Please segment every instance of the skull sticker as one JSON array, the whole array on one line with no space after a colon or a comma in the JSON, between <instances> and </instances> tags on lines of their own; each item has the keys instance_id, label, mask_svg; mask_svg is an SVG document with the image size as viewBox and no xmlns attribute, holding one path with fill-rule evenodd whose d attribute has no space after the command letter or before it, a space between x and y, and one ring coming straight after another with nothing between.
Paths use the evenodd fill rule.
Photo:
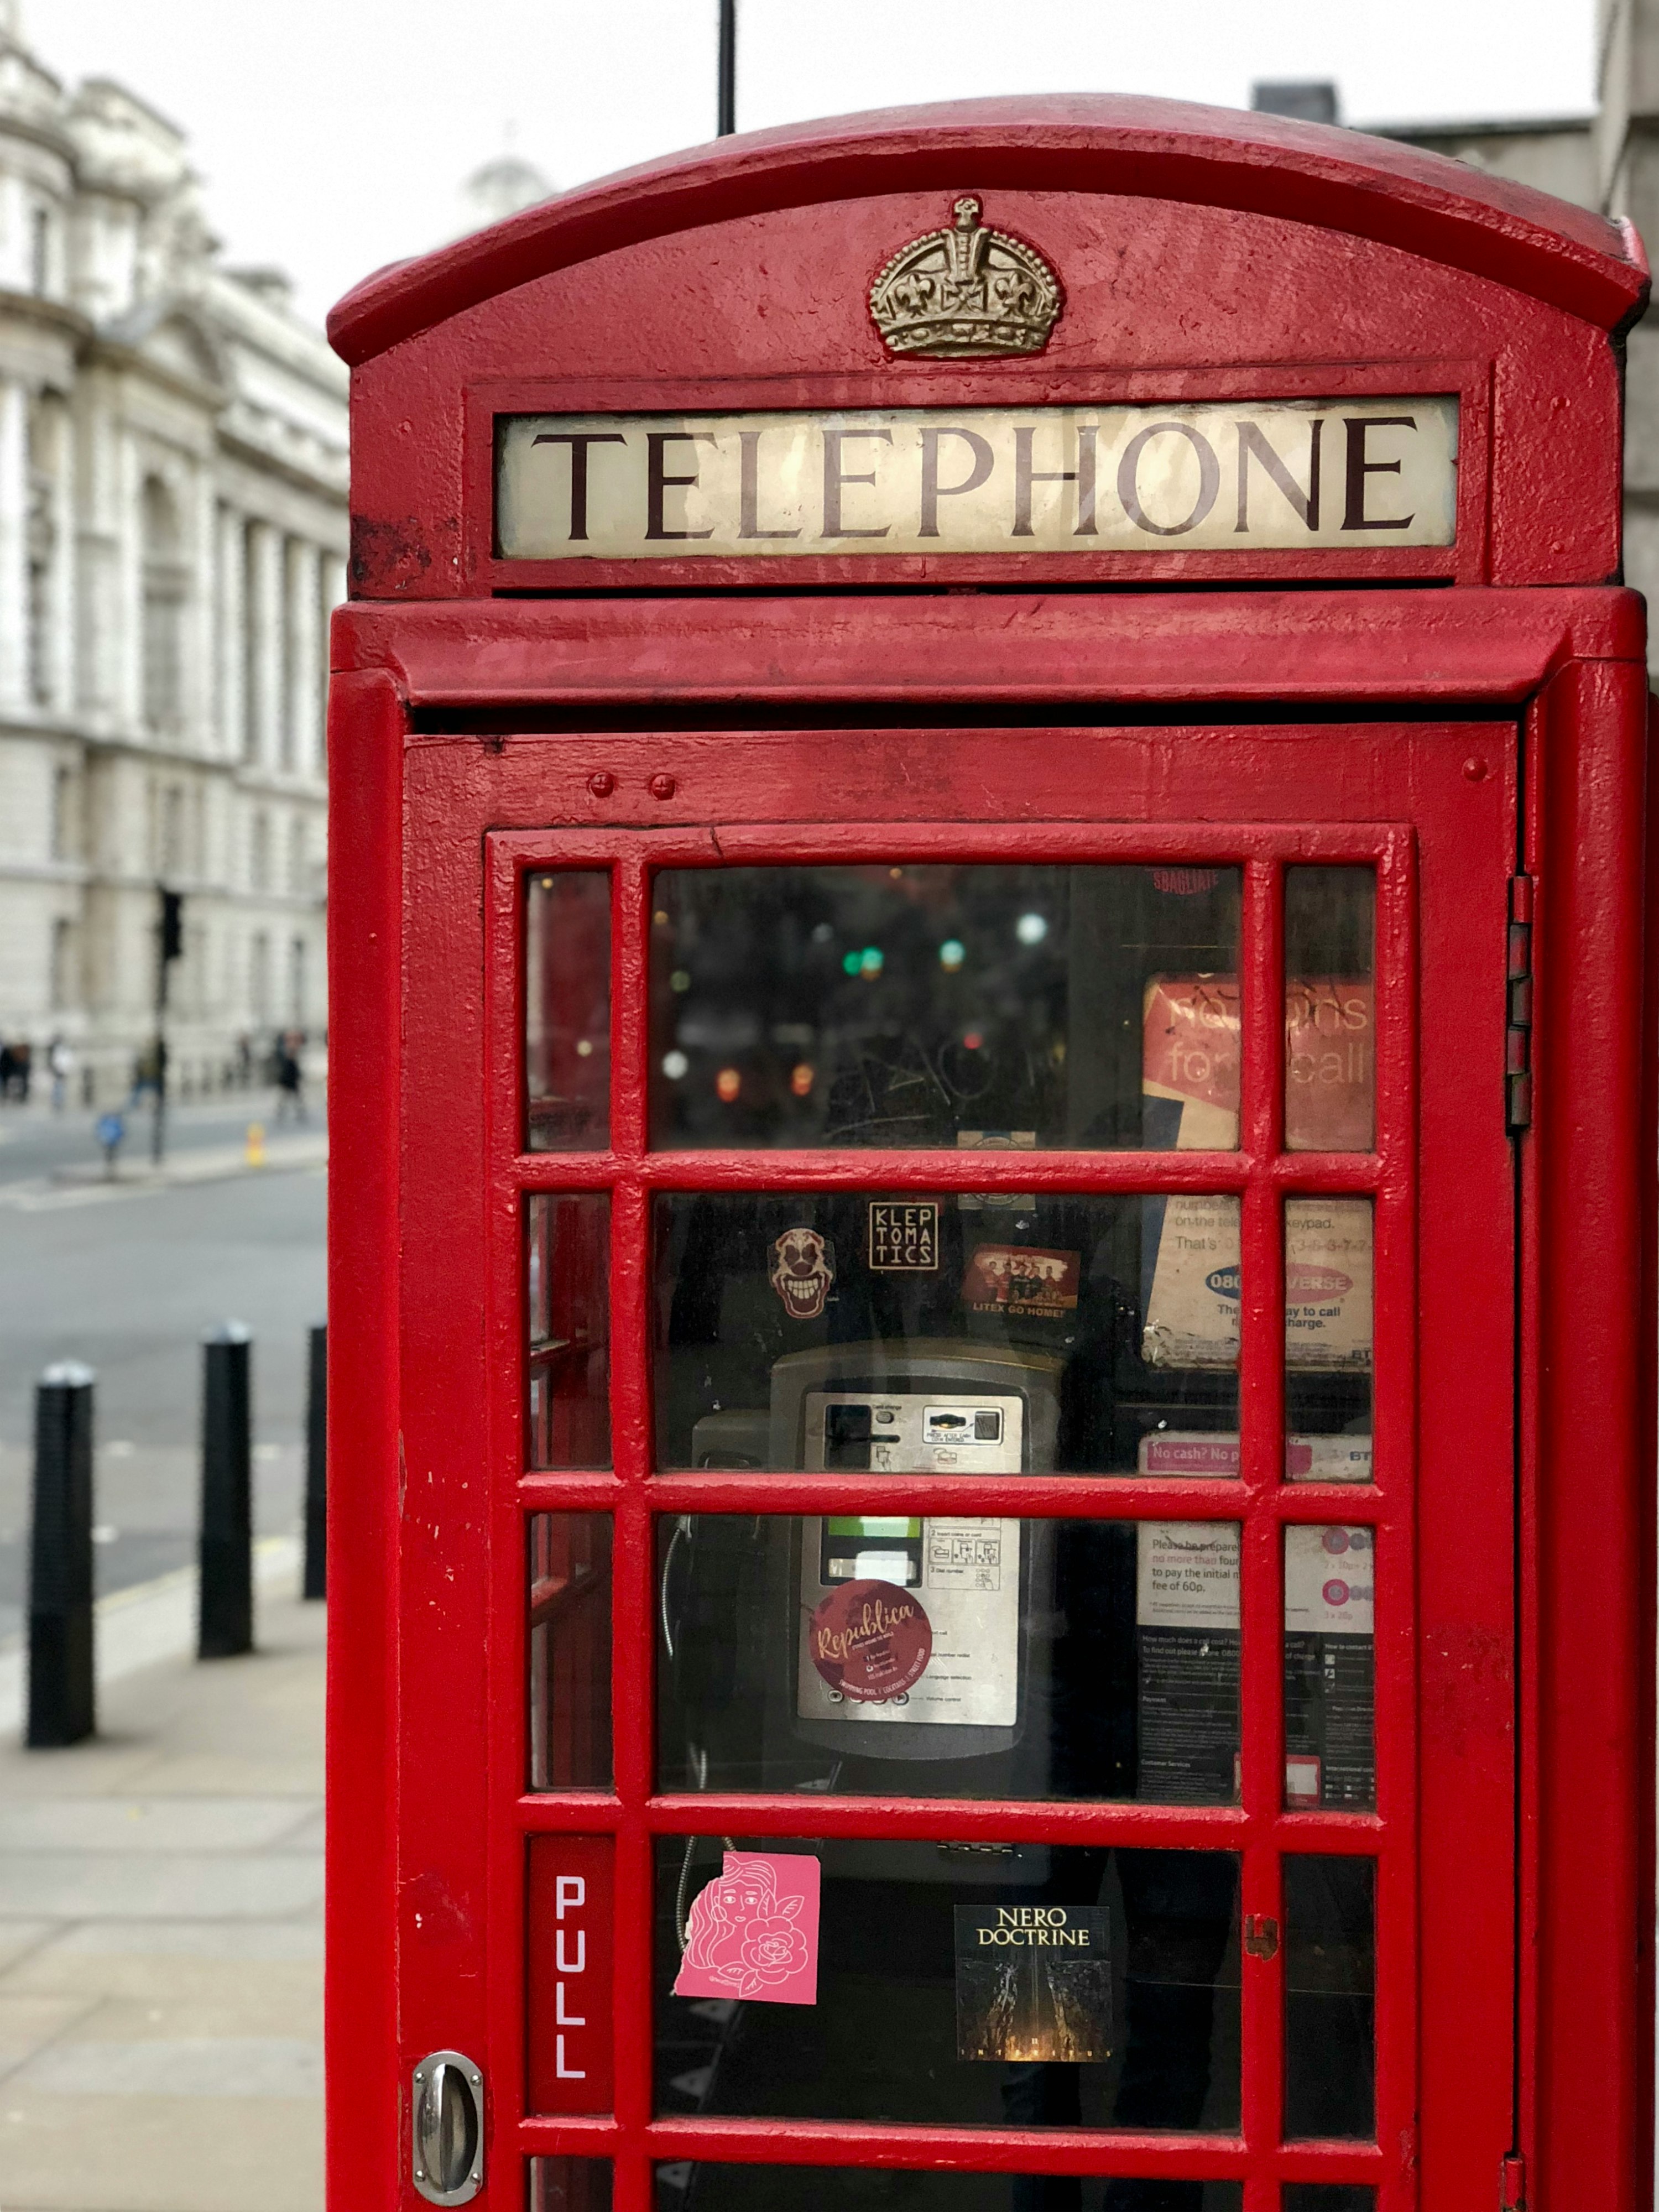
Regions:
<instances>
[{"instance_id":1,"label":"skull sticker","mask_svg":"<svg viewBox=\"0 0 1659 2212\"><path fill-rule=\"evenodd\" d=\"M800 1226L786 1231L775 1243L769 1279L789 1316L797 1321L810 1321L821 1316L836 1273L823 1237L810 1228Z\"/></svg>"}]
</instances>

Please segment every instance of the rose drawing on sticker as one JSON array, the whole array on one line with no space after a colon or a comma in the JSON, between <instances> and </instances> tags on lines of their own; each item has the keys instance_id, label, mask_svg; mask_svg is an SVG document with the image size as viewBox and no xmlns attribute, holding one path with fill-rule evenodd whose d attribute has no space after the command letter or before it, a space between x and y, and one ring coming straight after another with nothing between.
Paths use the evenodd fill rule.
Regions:
<instances>
[{"instance_id":1,"label":"rose drawing on sticker","mask_svg":"<svg viewBox=\"0 0 1659 2212\"><path fill-rule=\"evenodd\" d=\"M802 1970L807 1963L806 1946L802 1933L791 1918L781 1913L751 1923L742 1940L741 1963L759 1983L777 1983ZM787 1904L799 1909L802 1899L787 1899ZM745 1982L738 1993L746 1993L752 1984Z\"/></svg>"},{"instance_id":2,"label":"rose drawing on sticker","mask_svg":"<svg viewBox=\"0 0 1659 2212\"><path fill-rule=\"evenodd\" d=\"M752 1996L804 1970L810 1964L806 1939L797 1923L806 1901L803 1896L778 1897L775 1870L767 1861L728 1856L723 1876L708 1884L691 1903L684 1961L732 1990L737 1996Z\"/></svg>"}]
</instances>

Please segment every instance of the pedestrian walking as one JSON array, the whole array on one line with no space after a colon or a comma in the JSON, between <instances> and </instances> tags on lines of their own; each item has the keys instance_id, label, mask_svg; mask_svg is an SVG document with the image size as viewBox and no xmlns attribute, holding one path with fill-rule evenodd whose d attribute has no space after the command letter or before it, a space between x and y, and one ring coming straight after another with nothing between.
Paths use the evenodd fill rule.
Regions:
<instances>
[{"instance_id":1,"label":"pedestrian walking","mask_svg":"<svg viewBox=\"0 0 1659 2212\"><path fill-rule=\"evenodd\" d=\"M301 1056L304 1043L303 1033L291 1031L282 1034L277 1042L276 1059L276 1079L278 1093L275 1117L277 1126L290 1119L303 1124L308 1119L303 1090L303 1069Z\"/></svg>"},{"instance_id":2,"label":"pedestrian walking","mask_svg":"<svg viewBox=\"0 0 1659 2212\"><path fill-rule=\"evenodd\" d=\"M51 1082L51 1098L53 1113L60 1114L65 1109L70 1080L76 1066L76 1059L73 1050L61 1036L54 1036L48 1046L47 1064Z\"/></svg>"}]
</instances>

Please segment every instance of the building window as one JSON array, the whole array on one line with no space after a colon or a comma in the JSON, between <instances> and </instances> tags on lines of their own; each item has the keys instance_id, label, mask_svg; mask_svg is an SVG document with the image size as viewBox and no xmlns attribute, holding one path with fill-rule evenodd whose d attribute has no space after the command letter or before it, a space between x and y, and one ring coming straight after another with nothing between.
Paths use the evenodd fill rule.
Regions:
<instances>
[{"instance_id":1,"label":"building window","mask_svg":"<svg viewBox=\"0 0 1659 2212\"><path fill-rule=\"evenodd\" d=\"M183 872L185 865L184 831L185 794L181 785L171 784L166 789L161 798L159 870L162 876L172 878Z\"/></svg>"},{"instance_id":2,"label":"building window","mask_svg":"<svg viewBox=\"0 0 1659 2212\"><path fill-rule=\"evenodd\" d=\"M307 890L307 864L306 824L303 820L296 818L290 825L289 845L289 891L295 896L304 896Z\"/></svg>"},{"instance_id":3,"label":"building window","mask_svg":"<svg viewBox=\"0 0 1659 2212\"><path fill-rule=\"evenodd\" d=\"M250 872L252 888L257 891L267 890L270 886L270 823L269 815L263 808L255 812L252 829Z\"/></svg>"},{"instance_id":4,"label":"building window","mask_svg":"<svg viewBox=\"0 0 1659 2212\"><path fill-rule=\"evenodd\" d=\"M50 986L52 1006L54 1011L65 1009L74 1005L77 996L74 970L74 925L69 919L58 918L52 921L50 960Z\"/></svg>"},{"instance_id":5,"label":"building window","mask_svg":"<svg viewBox=\"0 0 1659 2212\"><path fill-rule=\"evenodd\" d=\"M52 237L52 218L50 210L38 204L31 212L30 235L30 288L34 295L43 297L49 292L51 283Z\"/></svg>"},{"instance_id":6,"label":"building window","mask_svg":"<svg viewBox=\"0 0 1659 2212\"><path fill-rule=\"evenodd\" d=\"M280 766L290 772L296 765L297 750L296 653L298 649L297 624L289 617L295 602L297 574L302 550L295 540L286 539L283 543L280 571L284 618L281 625L281 642L279 738Z\"/></svg>"},{"instance_id":7,"label":"building window","mask_svg":"<svg viewBox=\"0 0 1659 2212\"><path fill-rule=\"evenodd\" d=\"M52 858L59 861L75 857L78 843L75 818L76 779L73 769L61 764L55 769L52 780L50 834Z\"/></svg>"},{"instance_id":8,"label":"building window","mask_svg":"<svg viewBox=\"0 0 1659 2212\"><path fill-rule=\"evenodd\" d=\"M250 939L249 995L252 1017L257 1025L268 1025L270 1018L270 939L264 933L258 933Z\"/></svg>"},{"instance_id":9,"label":"building window","mask_svg":"<svg viewBox=\"0 0 1659 2212\"><path fill-rule=\"evenodd\" d=\"M327 746L327 701L330 673L331 614L336 602L332 580L333 562L326 556L317 562L318 621L317 683L319 692L319 769L325 767Z\"/></svg>"},{"instance_id":10,"label":"building window","mask_svg":"<svg viewBox=\"0 0 1659 2212\"><path fill-rule=\"evenodd\" d=\"M181 726L183 703L183 636L187 577L183 561L178 510L173 495L158 477L147 477L142 493L143 556L143 700L145 727L154 734L174 735Z\"/></svg>"},{"instance_id":11,"label":"building window","mask_svg":"<svg viewBox=\"0 0 1659 2212\"><path fill-rule=\"evenodd\" d=\"M256 761L260 754L259 736L262 696L260 657L258 648L260 625L266 613L262 599L258 554L258 526L250 520L244 524L241 534L242 588L242 632L241 635L242 680L241 750L244 760Z\"/></svg>"},{"instance_id":12,"label":"building window","mask_svg":"<svg viewBox=\"0 0 1659 2212\"><path fill-rule=\"evenodd\" d=\"M292 1026L303 1030L307 1018L307 948L306 939L296 935L291 941L289 950L289 1020Z\"/></svg>"},{"instance_id":13,"label":"building window","mask_svg":"<svg viewBox=\"0 0 1659 2212\"><path fill-rule=\"evenodd\" d=\"M51 706L57 690L55 661L54 581L58 550L58 489L64 465L67 435L67 404L62 394L44 391L31 400L27 417L27 650L29 696L35 706Z\"/></svg>"}]
</instances>

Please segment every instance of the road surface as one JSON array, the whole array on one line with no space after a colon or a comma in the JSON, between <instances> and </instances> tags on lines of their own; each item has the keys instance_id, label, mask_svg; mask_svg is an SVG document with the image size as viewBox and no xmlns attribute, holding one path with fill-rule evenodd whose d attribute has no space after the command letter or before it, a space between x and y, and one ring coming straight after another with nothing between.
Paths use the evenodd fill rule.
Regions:
<instances>
[{"instance_id":1,"label":"road surface","mask_svg":"<svg viewBox=\"0 0 1659 2212\"><path fill-rule=\"evenodd\" d=\"M0 1108L0 1643L18 1631L26 1589L33 1386L47 1363L71 1357L96 1370L96 1561L100 1594L166 1572L193 1558L198 1512L200 1343L204 1330L227 1317L245 1321L253 1331L256 1517L262 1533L295 1527L301 1480L307 1328L324 1317L325 1171L320 1164L237 1173L178 1186L57 1180L94 1169L99 1158L90 1115ZM180 1164L236 1163L250 1119L266 1116L270 1095L257 1092L172 1109L169 1146ZM147 1160L148 1115L133 1115L126 1152L135 1171Z\"/></svg>"}]
</instances>

